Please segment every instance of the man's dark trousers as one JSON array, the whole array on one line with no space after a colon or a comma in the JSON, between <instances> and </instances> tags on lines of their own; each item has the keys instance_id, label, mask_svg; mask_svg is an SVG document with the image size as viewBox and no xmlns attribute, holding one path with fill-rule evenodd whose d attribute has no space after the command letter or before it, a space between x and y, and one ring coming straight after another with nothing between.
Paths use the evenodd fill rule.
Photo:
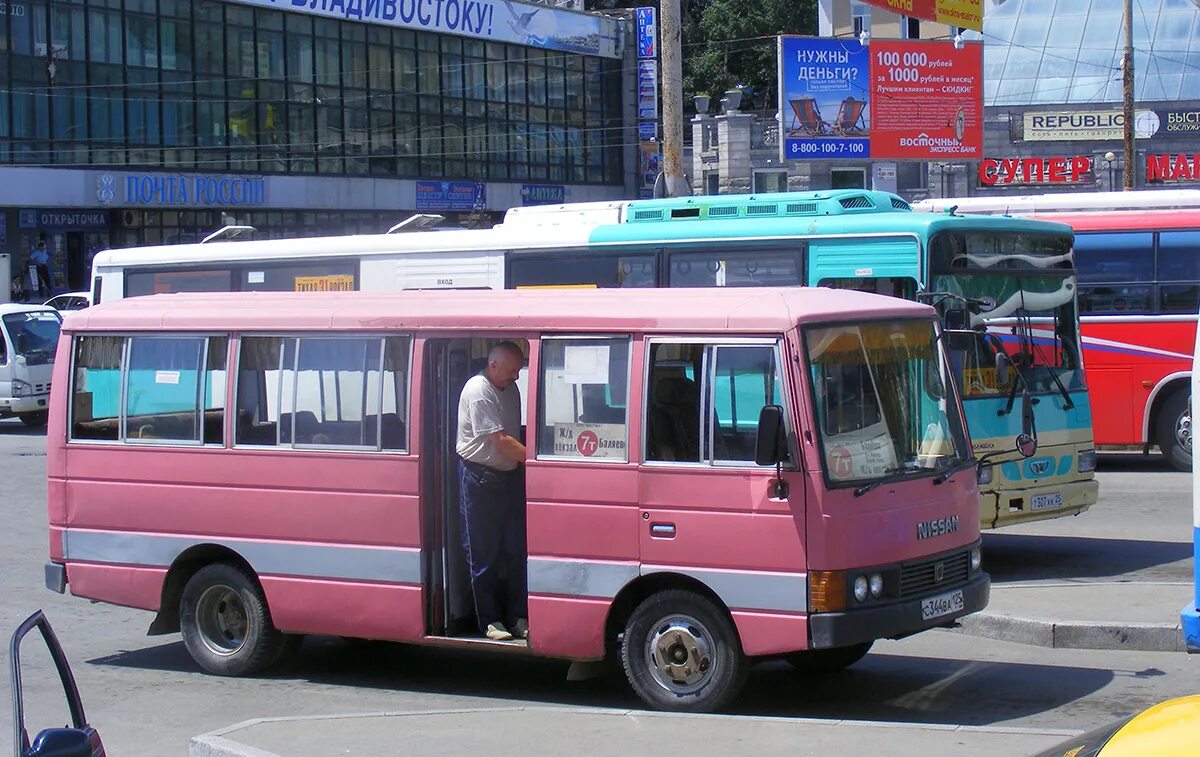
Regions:
<instances>
[{"instance_id":1,"label":"man's dark trousers","mask_svg":"<svg viewBox=\"0 0 1200 757\"><path fill-rule=\"evenodd\" d=\"M481 632L485 632L489 624L504 622L511 626L516 620L527 617L527 597L524 468L520 466L511 471L500 471L459 459L459 502L463 545L468 564L477 618ZM501 574L507 577L507 597L502 606L497 594Z\"/></svg>"}]
</instances>

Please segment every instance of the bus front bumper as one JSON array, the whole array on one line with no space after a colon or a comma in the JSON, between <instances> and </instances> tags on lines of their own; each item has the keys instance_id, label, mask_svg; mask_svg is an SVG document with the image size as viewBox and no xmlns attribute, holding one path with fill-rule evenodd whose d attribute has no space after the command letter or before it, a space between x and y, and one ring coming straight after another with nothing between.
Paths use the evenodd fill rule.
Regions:
<instances>
[{"instance_id":1,"label":"bus front bumper","mask_svg":"<svg viewBox=\"0 0 1200 757\"><path fill-rule=\"evenodd\" d=\"M981 527L986 528L996 528L1014 524L1054 518L1082 513L1097 502L1099 483L1095 479L1044 485L1028 489L1005 489L1001 491L981 491ZM1062 504L1035 510L1034 496L1059 495Z\"/></svg>"},{"instance_id":2,"label":"bus front bumper","mask_svg":"<svg viewBox=\"0 0 1200 757\"><path fill-rule=\"evenodd\" d=\"M49 401L49 394L42 394L19 397L0 397L0 415L14 415L47 411Z\"/></svg>"},{"instance_id":3,"label":"bus front bumper","mask_svg":"<svg viewBox=\"0 0 1200 757\"><path fill-rule=\"evenodd\" d=\"M812 648L827 648L851 646L883 638L899 638L933 628L945 626L964 616L981 610L987 605L990 592L990 576L984 571L965 584L947 588L945 593L961 590L963 594L963 608L950 613L929 619L923 617L922 602L939 594L901 601L875 607L866 607L844 612L818 613L808 617Z\"/></svg>"}]
</instances>

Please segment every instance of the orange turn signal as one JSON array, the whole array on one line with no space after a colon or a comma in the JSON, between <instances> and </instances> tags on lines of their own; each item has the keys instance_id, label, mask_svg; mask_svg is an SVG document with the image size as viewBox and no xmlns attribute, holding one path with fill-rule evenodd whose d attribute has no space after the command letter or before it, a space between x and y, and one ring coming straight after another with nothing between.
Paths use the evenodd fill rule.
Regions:
<instances>
[{"instance_id":1,"label":"orange turn signal","mask_svg":"<svg viewBox=\"0 0 1200 757\"><path fill-rule=\"evenodd\" d=\"M809 613L832 612L844 610L846 605L846 574L841 571L810 571L808 576L809 582Z\"/></svg>"}]
</instances>

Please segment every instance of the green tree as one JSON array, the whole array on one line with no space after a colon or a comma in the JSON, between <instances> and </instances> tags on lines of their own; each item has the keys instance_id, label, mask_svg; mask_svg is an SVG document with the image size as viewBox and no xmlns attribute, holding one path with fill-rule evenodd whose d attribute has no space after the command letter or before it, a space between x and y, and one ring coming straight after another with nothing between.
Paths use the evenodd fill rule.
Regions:
<instances>
[{"instance_id":1,"label":"green tree","mask_svg":"<svg viewBox=\"0 0 1200 757\"><path fill-rule=\"evenodd\" d=\"M775 34L815 35L817 31L817 0L681 0L683 4L683 71L685 106L690 105L692 96L708 93L716 104L727 89L739 85L750 87L750 107L772 108L777 99L777 56Z\"/></svg>"}]
</instances>

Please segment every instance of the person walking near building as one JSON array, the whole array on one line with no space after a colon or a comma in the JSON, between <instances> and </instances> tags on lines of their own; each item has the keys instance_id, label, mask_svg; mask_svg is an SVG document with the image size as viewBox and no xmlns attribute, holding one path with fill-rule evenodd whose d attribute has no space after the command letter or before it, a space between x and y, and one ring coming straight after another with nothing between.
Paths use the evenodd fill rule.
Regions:
<instances>
[{"instance_id":1,"label":"person walking near building","mask_svg":"<svg viewBox=\"0 0 1200 757\"><path fill-rule=\"evenodd\" d=\"M49 254L45 240L38 240L34 248L30 253L29 262L36 267L37 281L39 296L44 299L53 295L49 269Z\"/></svg>"},{"instance_id":2,"label":"person walking near building","mask_svg":"<svg viewBox=\"0 0 1200 757\"><path fill-rule=\"evenodd\" d=\"M527 450L520 440L521 398L516 382L525 360L522 351L515 343L505 340L490 349L486 368L466 382L460 396L456 448L459 458L459 500L463 546L467 560L478 628L488 639L504 641L528 635L527 610L524 465ZM504 603L498 595L502 571L507 576Z\"/></svg>"}]
</instances>

